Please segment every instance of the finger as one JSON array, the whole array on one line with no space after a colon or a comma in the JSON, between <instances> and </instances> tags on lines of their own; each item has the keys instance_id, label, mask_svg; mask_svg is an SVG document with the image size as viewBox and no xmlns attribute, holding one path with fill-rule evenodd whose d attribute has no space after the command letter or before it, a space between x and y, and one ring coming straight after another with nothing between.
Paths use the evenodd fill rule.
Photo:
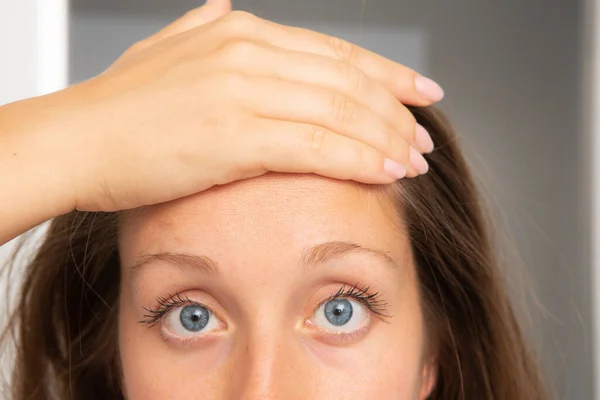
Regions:
<instances>
[{"instance_id":1,"label":"finger","mask_svg":"<svg viewBox=\"0 0 600 400\"><path fill-rule=\"evenodd\" d=\"M251 125L252 132L242 136L237 144L242 163L249 166L254 175L267 171L291 173L313 173L331 178L354 181L371 184L383 184L390 183L405 176L405 169L400 165L385 158L382 153L364 143L317 126L289 121L280 121L258 118Z\"/></svg>"},{"instance_id":2,"label":"finger","mask_svg":"<svg viewBox=\"0 0 600 400\"><path fill-rule=\"evenodd\" d=\"M291 50L307 52L324 56L355 65L372 78L378 81L391 91L398 100L403 103L418 106L426 106L443 99L443 90L436 83L407 67L341 39L306 29L281 25L273 22L264 20L247 13L236 11L229 14L227 23L223 24L223 28L231 35L238 37L259 39L268 43Z\"/></svg>"},{"instance_id":3,"label":"finger","mask_svg":"<svg viewBox=\"0 0 600 400\"><path fill-rule=\"evenodd\" d=\"M383 85L367 76L363 71L351 64L345 63L326 57L303 52L291 51L267 44L248 41L236 41L221 49L221 56L216 61L220 68L234 70L240 68L240 60L243 60L242 72L249 75L269 77L287 81L303 83L318 86L342 93L359 103L378 116L414 147L424 152L431 152L433 148L433 143L430 136L424 128L418 125L412 113L393 96Z\"/></svg>"},{"instance_id":4,"label":"finger","mask_svg":"<svg viewBox=\"0 0 600 400\"><path fill-rule=\"evenodd\" d=\"M143 40L143 46L149 46L157 42L195 28L213 21L224 16L231 11L231 0L207 0L203 6L191 10L178 19L151 36Z\"/></svg>"},{"instance_id":5,"label":"finger","mask_svg":"<svg viewBox=\"0 0 600 400\"><path fill-rule=\"evenodd\" d=\"M408 172L409 177L419 175L424 168L422 163L425 159L417 152L411 151L408 142L402 138L400 134L362 104L357 102L341 93L320 87L275 79L254 76L250 79L243 75L227 74L228 83L238 90L233 94L243 107L257 116L270 119L294 121L321 127L362 142L374 148L389 158L404 165Z\"/></svg>"}]
</instances>

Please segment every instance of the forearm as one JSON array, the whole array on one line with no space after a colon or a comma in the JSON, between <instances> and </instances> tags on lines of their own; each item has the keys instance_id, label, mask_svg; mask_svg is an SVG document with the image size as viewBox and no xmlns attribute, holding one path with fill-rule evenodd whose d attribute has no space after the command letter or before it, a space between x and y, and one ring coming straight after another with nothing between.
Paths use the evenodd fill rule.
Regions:
<instances>
[{"instance_id":1,"label":"forearm","mask_svg":"<svg viewBox=\"0 0 600 400\"><path fill-rule=\"evenodd\" d=\"M56 118L56 109L51 106L52 98L41 97L26 100L0 107L0 245L24 232L53 217L70 211L70 197L66 165L64 161L64 154L60 154L60 139L63 135L59 130L59 124Z\"/></svg>"}]
</instances>

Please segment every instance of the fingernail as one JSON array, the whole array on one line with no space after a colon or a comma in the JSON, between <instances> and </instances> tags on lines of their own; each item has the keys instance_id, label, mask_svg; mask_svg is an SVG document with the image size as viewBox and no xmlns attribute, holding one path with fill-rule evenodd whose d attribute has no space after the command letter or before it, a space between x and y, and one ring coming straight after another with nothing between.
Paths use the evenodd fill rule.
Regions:
<instances>
[{"instance_id":1,"label":"fingernail","mask_svg":"<svg viewBox=\"0 0 600 400\"><path fill-rule=\"evenodd\" d=\"M416 132L416 136L415 140L417 144L423 152L428 153L432 152L434 148L434 144L432 140L430 135L424 127L417 123Z\"/></svg>"},{"instance_id":2,"label":"fingernail","mask_svg":"<svg viewBox=\"0 0 600 400\"><path fill-rule=\"evenodd\" d=\"M386 158L384 160L384 169L387 174L395 178L396 179L400 179L405 177L407 173L407 171L404 166L390 159Z\"/></svg>"},{"instance_id":3,"label":"fingernail","mask_svg":"<svg viewBox=\"0 0 600 400\"><path fill-rule=\"evenodd\" d=\"M423 156L419 153L419 151L411 147L410 150L410 161L412 165L420 174L424 174L428 172L429 168L429 166L427 162Z\"/></svg>"},{"instance_id":4,"label":"fingernail","mask_svg":"<svg viewBox=\"0 0 600 400\"><path fill-rule=\"evenodd\" d=\"M415 86L420 95L425 98L433 102L440 101L444 96L444 92L442 88L434 81L421 75L417 75L415 78Z\"/></svg>"}]
</instances>

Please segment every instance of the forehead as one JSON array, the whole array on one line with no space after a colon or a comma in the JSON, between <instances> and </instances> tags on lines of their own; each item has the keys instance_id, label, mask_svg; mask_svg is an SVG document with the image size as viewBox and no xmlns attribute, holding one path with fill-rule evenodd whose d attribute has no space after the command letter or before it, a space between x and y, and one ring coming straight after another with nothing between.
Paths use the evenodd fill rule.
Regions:
<instances>
[{"instance_id":1,"label":"forehead","mask_svg":"<svg viewBox=\"0 0 600 400\"><path fill-rule=\"evenodd\" d=\"M213 188L196 195L140 210L124 220L121 238L121 252L127 258L141 252L191 251L219 258L232 258L237 253L250 253L269 249L270 253L286 251L298 252L305 248L329 241L347 241L378 248L387 251L406 253L407 239L400 228L402 224L392 207L384 190L348 181L341 181L310 175L268 174L263 176Z\"/></svg>"}]
</instances>

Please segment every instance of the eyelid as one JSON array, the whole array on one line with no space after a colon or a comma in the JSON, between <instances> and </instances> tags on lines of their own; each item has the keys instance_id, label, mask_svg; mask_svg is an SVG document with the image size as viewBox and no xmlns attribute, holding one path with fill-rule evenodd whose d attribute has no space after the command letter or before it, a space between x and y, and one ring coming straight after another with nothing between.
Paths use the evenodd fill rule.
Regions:
<instances>
[{"instance_id":1,"label":"eyelid","mask_svg":"<svg viewBox=\"0 0 600 400\"><path fill-rule=\"evenodd\" d=\"M372 326L372 323L368 323L363 326L353 331L345 332L330 332L325 330L319 329L315 329L311 332L311 336L323 342L333 345L337 346L349 344L354 342L358 340L369 332Z\"/></svg>"}]
</instances>

